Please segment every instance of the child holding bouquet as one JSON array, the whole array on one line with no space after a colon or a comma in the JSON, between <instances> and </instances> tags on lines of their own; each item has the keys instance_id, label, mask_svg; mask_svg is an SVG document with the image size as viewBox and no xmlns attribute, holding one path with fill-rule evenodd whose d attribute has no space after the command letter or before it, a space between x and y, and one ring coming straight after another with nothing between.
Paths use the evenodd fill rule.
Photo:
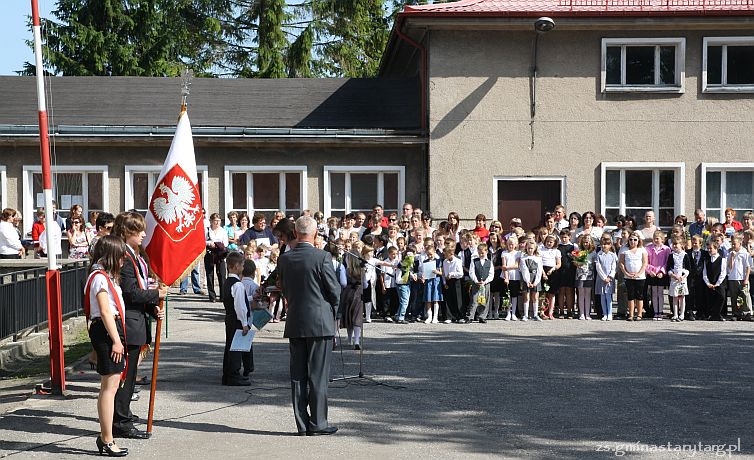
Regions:
<instances>
[{"instance_id":1,"label":"child holding bouquet","mask_svg":"<svg viewBox=\"0 0 754 460\"><path fill-rule=\"evenodd\" d=\"M538 300L541 289L541 282L543 271L542 260L539 254L538 246L536 242L532 240L526 242L525 251L522 255L520 261L519 269L521 273L521 288L523 293L524 313L522 321L528 321L529 306L531 305L532 315L532 320L537 321L541 320L538 314Z\"/></svg>"},{"instance_id":2,"label":"child holding bouquet","mask_svg":"<svg viewBox=\"0 0 754 460\"><path fill-rule=\"evenodd\" d=\"M579 248L578 252L574 251L574 265L576 265L576 281L577 297L579 313L579 320L591 320L590 314L591 310L591 301L593 293L594 283L594 274L595 244L590 234L580 236L578 242Z\"/></svg>"},{"instance_id":3,"label":"child holding bouquet","mask_svg":"<svg viewBox=\"0 0 754 460\"><path fill-rule=\"evenodd\" d=\"M596 258L595 268L597 273L595 287L596 291L600 297L603 315L601 321L612 321L612 296L615 290L615 280L618 263L618 258L613 250L613 245L611 235L605 232L601 238L601 249Z\"/></svg>"}]
</instances>

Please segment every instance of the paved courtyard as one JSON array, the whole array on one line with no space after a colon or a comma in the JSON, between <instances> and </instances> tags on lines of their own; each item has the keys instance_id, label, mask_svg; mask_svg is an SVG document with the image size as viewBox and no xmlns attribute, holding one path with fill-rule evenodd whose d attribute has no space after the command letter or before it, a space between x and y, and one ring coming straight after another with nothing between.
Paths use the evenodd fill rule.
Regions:
<instances>
[{"instance_id":1,"label":"paved courtyard","mask_svg":"<svg viewBox=\"0 0 754 460\"><path fill-rule=\"evenodd\" d=\"M341 429L334 437L297 438L290 403L287 341L282 338L284 323L270 324L255 339L255 370L250 388L220 386L223 339L222 306L189 295L170 299L169 336L162 343L153 439L146 441L120 440L119 445L130 448L130 458L308 458L337 459L388 458L542 458L575 459L626 456L634 458L720 458L723 448L737 458L754 458L754 392L754 337L752 323L583 321L569 320L521 323L491 321L483 325L366 324L363 346L363 378L330 383L330 421ZM39 396L5 402L6 413L0 414L0 458L75 458L96 453L94 439L98 430L96 404L98 377L86 367L69 374L66 398ZM358 352L347 349L333 355L332 377L358 375ZM149 393L146 386L132 411L146 419Z\"/></svg>"}]
</instances>

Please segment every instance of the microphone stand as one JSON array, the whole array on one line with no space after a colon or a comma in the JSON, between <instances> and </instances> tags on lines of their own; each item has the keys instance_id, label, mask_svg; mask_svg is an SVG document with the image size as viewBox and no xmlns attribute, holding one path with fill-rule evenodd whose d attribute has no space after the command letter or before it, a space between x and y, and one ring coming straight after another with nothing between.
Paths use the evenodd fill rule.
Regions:
<instances>
[{"instance_id":1,"label":"microphone stand","mask_svg":"<svg viewBox=\"0 0 754 460\"><path fill-rule=\"evenodd\" d=\"M365 378L363 370L363 356L364 346L359 346L359 371L357 375L346 376L330 378L330 382ZM370 266L384 274L387 274L395 278L397 276L393 273L389 273L376 265L371 263L359 255L359 254L343 250L344 255L348 255L360 261L361 266ZM342 358L343 343L341 336L339 338L341 353L341 360ZM361 338L363 342L365 336L363 326ZM327 244L333 244L335 243L329 242Z\"/></svg>"}]
</instances>

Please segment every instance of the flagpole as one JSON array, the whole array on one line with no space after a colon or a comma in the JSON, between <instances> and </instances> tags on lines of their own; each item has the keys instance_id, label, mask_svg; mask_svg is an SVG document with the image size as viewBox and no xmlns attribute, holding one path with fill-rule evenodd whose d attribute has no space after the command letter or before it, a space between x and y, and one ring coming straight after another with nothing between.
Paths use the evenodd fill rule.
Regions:
<instances>
[{"instance_id":1,"label":"flagpole","mask_svg":"<svg viewBox=\"0 0 754 460\"><path fill-rule=\"evenodd\" d=\"M51 378L49 391L54 395L62 395L65 391L65 379L62 322L62 307L60 281L60 273L57 267L53 241L53 231L46 231L48 265L45 282L47 302L50 357L50 374ZM47 230L51 229L52 225L57 225L54 219L52 209L52 186L50 156L47 112L44 88L44 71L41 42L41 24L37 0L31 0L35 55L40 143L40 149L45 210L45 223Z\"/></svg>"},{"instance_id":2,"label":"flagpole","mask_svg":"<svg viewBox=\"0 0 754 460\"><path fill-rule=\"evenodd\" d=\"M161 339L162 325L163 320L158 317L157 321L155 337L155 344L153 356L153 363L150 390L150 397L146 432L152 434L157 381ZM191 71L187 69L182 73L181 104L181 111L178 119L187 112L187 98L189 94L189 87L193 76ZM165 299L160 300L159 307L161 311L165 309L167 304L167 295ZM164 318L167 320L167 316Z\"/></svg>"}]
</instances>

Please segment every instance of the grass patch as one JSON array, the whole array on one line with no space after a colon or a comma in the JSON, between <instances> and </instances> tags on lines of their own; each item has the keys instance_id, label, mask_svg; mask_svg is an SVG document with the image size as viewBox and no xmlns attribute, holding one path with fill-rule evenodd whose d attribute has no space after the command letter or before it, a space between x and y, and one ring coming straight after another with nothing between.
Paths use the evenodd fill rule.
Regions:
<instances>
[{"instance_id":1,"label":"grass patch","mask_svg":"<svg viewBox=\"0 0 754 460\"><path fill-rule=\"evenodd\" d=\"M23 378L50 374L49 352L44 354L28 356L15 362L10 369L0 369L0 378ZM81 330L77 332L78 333L66 335L64 346L64 362L66 366L70 365L87 355L91 350L91 343L86 330Z\"/></svg>"}]
</instances>

